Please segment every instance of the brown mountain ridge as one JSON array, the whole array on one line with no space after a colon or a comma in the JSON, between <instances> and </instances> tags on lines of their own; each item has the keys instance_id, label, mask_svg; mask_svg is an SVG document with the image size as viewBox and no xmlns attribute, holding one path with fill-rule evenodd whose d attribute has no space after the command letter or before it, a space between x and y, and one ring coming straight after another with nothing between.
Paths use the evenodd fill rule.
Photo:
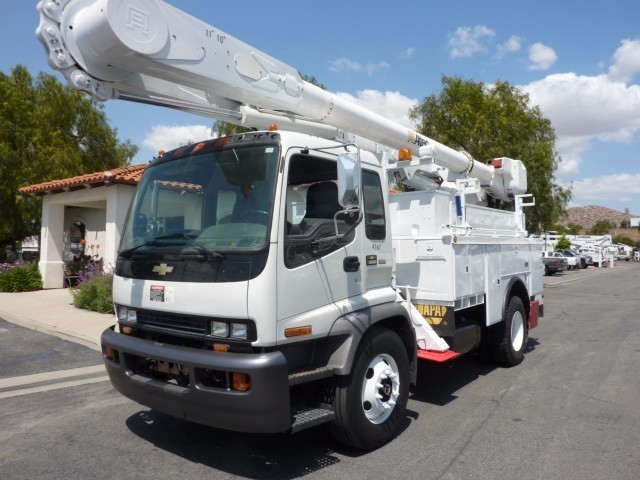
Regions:
<instances>
[{"instance_id":1,"label":"brown mountain ridge","mask_svg":"<svg viewBox=\"0 0 640 480\"><path fill-rule=\"evenodd\" d=\"M618 229L624 220L629 221L631 218L638 217L638 215L628 214L605 207L593 205L578 207L574 207L567 209L567 215L559 221L560 225L566 226L570 223L581 225L583 230L588 230L600 220L608 220L614 223Z\"/></svg>"}]
</instances>

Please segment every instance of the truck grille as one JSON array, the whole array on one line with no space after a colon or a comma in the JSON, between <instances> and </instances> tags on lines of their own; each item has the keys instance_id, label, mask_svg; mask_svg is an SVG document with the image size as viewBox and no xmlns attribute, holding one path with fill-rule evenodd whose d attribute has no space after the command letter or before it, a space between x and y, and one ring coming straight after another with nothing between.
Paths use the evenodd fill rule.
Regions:
<instances>
[{"instance_id":1,"label":"truck grille","mask_svg":"<svg viewBox=\"0 0 640 480\"><path fill-rule=\"evenodd\" d=\"M190 337L197 336L205 336L208 332L208 326L213 318L170 313L140 310L138 313L138 323L140 327L146 330L151 330L167 332L171 331L172 333Z\"/></svg>"},{"instance_id":2,"label":"truck grille","mask_svg":"<svg viewBox=\"0 0 640 480\"><path fill-rule=\"evenodd\" d=\"M137 331L136 336L175 345L189 346L199 348L210 346L216 342L222 342L233 345L232 351L238 351L239 346L247 346L257 339L257 332L255 323L250 320L224 318L155 311L151 310L137 310L137 324L127 324ZM215 337L211 335L211 321L246 324L248 333L247 338L243 340L225 337Z\"/></svg>"}]
</instances>

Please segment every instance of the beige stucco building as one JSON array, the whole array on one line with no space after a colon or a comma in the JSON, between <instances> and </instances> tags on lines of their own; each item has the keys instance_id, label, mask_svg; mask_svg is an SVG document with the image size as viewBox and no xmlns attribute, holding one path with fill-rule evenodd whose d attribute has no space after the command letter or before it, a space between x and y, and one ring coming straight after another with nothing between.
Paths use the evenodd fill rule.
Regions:
<instances>
[{"instance_id":1,"label":"beige stucco building","mask_svg":"<svg viewBox=\"0 0 640 480\"><path fill-rule=\"evenodd\" d=\"M43 289L62 288L64 284L64 263L72 261L80 255L87 255L97 260L102 259L106 268L115 265L117 249L128 208L140 178L147 164L139 164L25 187L19 190L23 196L43 196L39 268L43 278Z\"/></svg>"}]
</instances>

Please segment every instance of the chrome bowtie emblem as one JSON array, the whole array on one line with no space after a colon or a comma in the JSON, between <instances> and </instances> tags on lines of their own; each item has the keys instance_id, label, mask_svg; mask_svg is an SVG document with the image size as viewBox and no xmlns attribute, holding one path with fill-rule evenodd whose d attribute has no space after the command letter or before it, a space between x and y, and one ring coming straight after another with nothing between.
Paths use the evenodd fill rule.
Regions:
<instances>
[{"instance_id":1,"label":"chrome bowtie emblem","mask_svg":"<svg viewBox=\"0 0 640 480\"><path fill-rule=\"evenodd\" d=\"M167 273L171 273L174 269L174 267L173 266L169 266L165 263L161 263L153 268L152 272L157 273L159 274L157 275L163 276L167 274Z\"/></svg>"}]
</instances>

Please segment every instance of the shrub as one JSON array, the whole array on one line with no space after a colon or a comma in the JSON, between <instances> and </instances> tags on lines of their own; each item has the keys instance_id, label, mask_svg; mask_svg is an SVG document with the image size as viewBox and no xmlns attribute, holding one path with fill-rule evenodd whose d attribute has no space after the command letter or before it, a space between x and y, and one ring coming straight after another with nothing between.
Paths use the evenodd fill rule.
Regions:
<instances>
[{"instance_id":1,"label":"shrub","mask_svg":"<svg viewBox=\"0 0 640 480\"><path fill-rule=\"evenodd\" d=\"M78 283L77 287L73 289L75 307L94 311L102 313L109 313L113 312L112 288L113 273L103 271L101 262L88 262L78 274Z\"/></svg>"},{"instance_id":2,"label":"shrub","mask_svg":"<svg viewBox=\"0 0 640 480\"><path fill-rule=\"evenodd\" d=\"M4 264L0 265L0 292L23 292L40 290L42 287L42 278L36 263L17 262L13 264Z\"/></svg>"}]
</instances>

